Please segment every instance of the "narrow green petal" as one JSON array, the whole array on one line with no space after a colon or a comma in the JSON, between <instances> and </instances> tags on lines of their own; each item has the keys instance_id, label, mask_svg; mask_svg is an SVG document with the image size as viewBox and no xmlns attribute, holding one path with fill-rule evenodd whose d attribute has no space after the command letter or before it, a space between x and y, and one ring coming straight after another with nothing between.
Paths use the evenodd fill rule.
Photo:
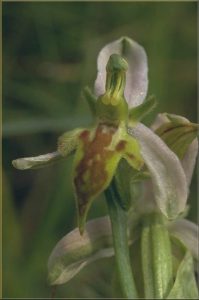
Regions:
<instances>
[{"instance_id":1,"label":"narrow green petal","mask_svg":"<svg viewBox=\"0 0 199 300\"><path fill-rule=\"evenodd\" d=\"M85 87L82 92L82 94L85 100L86 100L93 115L96 116L96 105L97 97L95 97L95 96L91 91L89 88L90 87Z\"/></svg>"},{"instance_id":2,"label":"narrow green petal","mask_svg":"<svg viewBox=\"0 0 199 300\"><path fill-rule=\"evenodd\" d=\"M50 165L62 159L64 159L63 158L59 152L54 152L50 153L33 157L30 157L20 158L12 161L13 166L18 169L20 170L33 169L42 168Z\"/></svg>"},{"instance_id":3,"label":"narrow green petal","mask_svg":"<svg viewBox=\"0 0 199 300\"><path fill-rule=\"evenodd\" d=\"M149 113L156 107L157 103L157 102L154 96L151 96L141 104L135 107L130 109L129 114L129 120L130 124L129 125L133 126L135 124L139 121L140 121Z\"/></svg>"},{"instance_id":4,"label":"narrow green petal","mask_svg":"<svg viewBox=\"0 0 199 300\"><path fill-rule=\"evenodd\" d=\"M198 295L198 290L195 278L194 270L193 259L189 251L187 251L187 252L184 257L184 258L179 266L174 284L167 298L168 299L198 299L199 293Z\"/></svg>"},{"instance_id":5,"label":"narrow green petal","mask_svg":"<svg viewBox=\"0 0 199 300\"><path fill-rule=\"evenodd\" d=\"M86 224L84 234L80 235L78 228L75 229L63 237L57 244L53 250L49 258L48 263L48 280L51 285L56 285L65 283L71 279L84 267L90 263L98 259L112 256L114 253L112 246L112 234L110 222L109 217L106 216L90 221Z\"/></svg>"}]
</instances>

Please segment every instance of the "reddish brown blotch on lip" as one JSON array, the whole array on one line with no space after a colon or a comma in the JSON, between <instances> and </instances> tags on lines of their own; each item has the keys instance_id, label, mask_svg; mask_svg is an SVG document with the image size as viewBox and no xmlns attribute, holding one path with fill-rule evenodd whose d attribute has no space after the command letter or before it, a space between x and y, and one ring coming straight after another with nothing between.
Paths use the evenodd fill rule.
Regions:
<instances>
[{"instance_id":1,"label":"reddish brown blotch on lip","mask_svg":"<svg viewBox=\"0 0 199 300\"><path fill-rule=\"evenodd\" d=\"M123 140L119 142L116 147L116 150L119 152L124 150L126 145L126 141Z\"/></svg>"},{"instance_id":2,"label":"reddish brown blotch on lip","mask_svg":"<svg viewBox=\"0 0 199 300\"><path fill-rule=\"evenodd\" d=\"M82 141L83 151L84 155L77 165L75 171L75 175L74 182L76 190L78 200L79 212L80 216L83 215L87 204L89 202L90 198L96 196L101 190L106 182L108 176L106 168L106 163L111 157L114 153L114 151L107 148L110 146L113 136L117 129L117 127L111 127L101 124L99 124L97 128L93 137L91 137L91 133L87 130L84 130L80 135L80 140Z\"/></svg>"}]
</instances>

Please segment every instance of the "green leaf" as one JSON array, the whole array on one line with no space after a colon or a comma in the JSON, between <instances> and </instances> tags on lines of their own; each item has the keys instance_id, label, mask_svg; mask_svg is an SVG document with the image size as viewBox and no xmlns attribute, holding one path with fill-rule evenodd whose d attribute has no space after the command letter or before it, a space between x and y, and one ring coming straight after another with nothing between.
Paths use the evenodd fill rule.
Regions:
<instances>
[{"instance_id":1,"label":"green leaf","mask_svg":"<svg viewBox=\"0 0 199 300\"><path fill-rule=\"evenodd\" d=\"M189 251L187 251L179 267L177 272L175 281L173 286L167 298L168 299L198 299L199 293L198 295L198 290L195 278L194 272L193 259Z\"/></svg>"}]
</instances>

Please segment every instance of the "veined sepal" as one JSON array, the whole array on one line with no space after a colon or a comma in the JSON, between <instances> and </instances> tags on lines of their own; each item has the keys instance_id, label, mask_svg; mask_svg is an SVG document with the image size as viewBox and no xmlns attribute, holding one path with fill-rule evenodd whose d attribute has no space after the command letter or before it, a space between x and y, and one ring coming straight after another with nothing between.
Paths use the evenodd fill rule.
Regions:
<instances>
[{"instance_id":1,"label":"veined sepal","mask_svg":"<svg viewBox=\"0 0 199 300\"><path fill-rule=\"evenodd\" d=\"M187 119L181 116L166 113L158 114L156 119L151 128L156 132L173 151L181 160L182 166L184 170L186 177L187 182L187 186L189 186L191 181L198 153L198 141L197 137L198 133L198 124L192 123Z\"/></svg>"},{"instance_id":2,"label":"veined sepal","mask_svg":"<svg viewBox=\"0 0 199 300\"><path fill-rule=\"evenodd\" d=\"M161 137L161 138L176 155L182 160L188 148L194 139L197 138L199 125L190 122L184 118L176 117L177 118L171 117L169 117L167 122L158 127L155 132L157 135ZM164 115L167 116L171 116L168 114Z\"/></svg>"}]
</instances>

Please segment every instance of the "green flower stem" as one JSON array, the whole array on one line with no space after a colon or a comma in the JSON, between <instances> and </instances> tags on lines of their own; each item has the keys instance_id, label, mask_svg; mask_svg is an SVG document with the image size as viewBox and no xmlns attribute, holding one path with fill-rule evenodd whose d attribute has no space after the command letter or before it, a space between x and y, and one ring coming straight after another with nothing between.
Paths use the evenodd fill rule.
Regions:
<instances>
[{"instance_id":1,"label":"green flower stem","mask_svg":"<svg viewBox=\"0 0 199 300\"><path fill-rule=\"evenodd\" d=\"M166 297L171 289L173 282L172 256L171 251L171 246L168 231L165 222L164 217L160 214L155 213L148 215L143 216L143 225L141 238L142 272L143 270L144 286L145 298L148 299L153 298L151 299L157 298L162 299Z\"/></svg>"},{"instance_id":2,"label":"green flower stem","mask_svg":"<svg viewBox=\"0 0 199 300\"><path fill-rule=\"evenodd\" d=\"M122 209L118 203L117 198L117 194L116 194L112 183L105 192L105 194L107 201L108 208L112 226L113 238L115 252L115 256L118 272L120 282L123 293L125 298L130 299L134 299L138 298L138 296L133 276L132 272L130 259L129 252L127 234L127 216L126 212Z\"/></svg>"}]
</instances>

